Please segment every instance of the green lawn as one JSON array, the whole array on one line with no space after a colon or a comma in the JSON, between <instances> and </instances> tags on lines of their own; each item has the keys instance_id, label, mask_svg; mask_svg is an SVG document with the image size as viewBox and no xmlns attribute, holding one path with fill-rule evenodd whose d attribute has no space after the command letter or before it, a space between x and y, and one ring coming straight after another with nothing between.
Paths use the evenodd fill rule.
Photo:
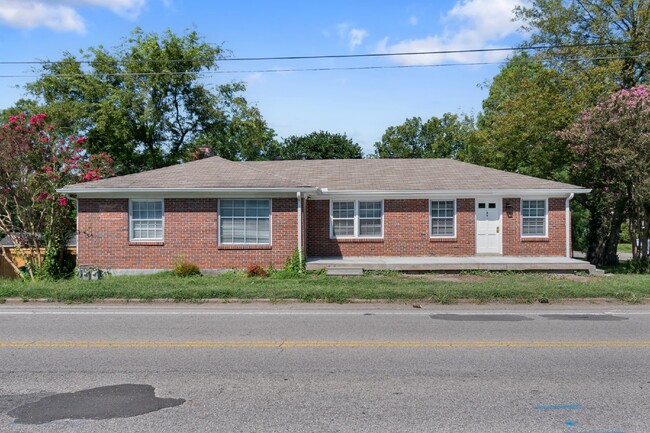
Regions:
<instances>
[{"instance_id":1,"label":"green lawn","mask_svg":"<svg viewBox=\"0 0 650 433\"><path fill-rule=\"evenodd\" d=\"M412 276L390 273L384 275L370 274L359 277L330 277L320 274L312 274L293 276L280 272L266 278L258 277L248 277L244 274L229 272L221 275L179 278L170 273L142 276L108 277L99 281L82 281L77 279L54 282L25 282L14 280L0 280L0 298L45 299L68 302L89 302L100 299L117 298L136 300L169 299L180 301L199 301L212 298L245 300L268 299L275 301L294 299L305 301L349 302L354 299L371 300L376 299L400 301L418 300L443 303L452 303L462 299L469 299L481 302L504 300L519 302L545 302L567 298L612 298L632 302L640 302L650 297L650 275L568 276L520 273L456 275L442 275L428 274Z\"/></svg>"},{"instance_id":2,"label":"green lawn","mask_svg":"<svg viewBox=\"0 0 650 433\"><path fill-rule=\"evenodd\" d=\"M620 253L632 253L632 244L618 244L617 248L617 252Z\"/></svg>"}]
</instances>

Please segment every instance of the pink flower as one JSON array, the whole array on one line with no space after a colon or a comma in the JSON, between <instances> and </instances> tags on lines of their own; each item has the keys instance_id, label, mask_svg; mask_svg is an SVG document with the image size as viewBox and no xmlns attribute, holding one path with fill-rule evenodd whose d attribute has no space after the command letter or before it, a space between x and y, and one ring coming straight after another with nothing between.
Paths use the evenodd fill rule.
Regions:
<instances>
[{"instance_id":1,"label":"pink flower","mask_svg":"<svg viewBox=\"0 0 650 433\"><path fill-rule=\"evenodd\" d=\"M78 144L82 144L86 141L86 137L79 137L78 139L77 137L76 143Z\"/></svg>"},{"instance_id":2,"label":"pink flower","mask_svg":"<svg viewBox=\"0 0 650 433\"><path fill-rule=\"evenodd\" d=\"M59 204L62 206L66 206L67 204L67 198L62 196L63 197L59 197Z\"/></svg>"}]
</instances>

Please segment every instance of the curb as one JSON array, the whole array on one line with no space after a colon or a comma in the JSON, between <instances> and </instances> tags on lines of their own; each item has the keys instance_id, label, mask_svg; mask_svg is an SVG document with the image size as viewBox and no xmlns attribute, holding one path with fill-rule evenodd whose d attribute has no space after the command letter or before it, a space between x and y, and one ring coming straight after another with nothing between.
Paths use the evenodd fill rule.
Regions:
<instances>
[{"instance_id":1,"label":"curb","mask_svg":"<svg viewBox=\"0 0 650 433\"><path fill-rule=\"evenodd\" d=\"M241 298L184 299L180 300L169 298L147 299L131 298L133 299L117 298L96 299L89 301L60 301L47 298L28 298L12 297L0 299L0 305L33 303L46 304L60 304L64 305L73 304L136 304L140 305L153 304L251 304L255 303L274 304L334 304L338 303L318 299L311 302L307 302L300 299ZM447 304L439 302L434 302L429 299L350 299L342 304L428 304L442 306L463 304L488 305L492 304L507 305L552 305L578 303L586 303L595 305L606 304L633 305L617 298L559 298L546 303L538 302L533 303L518 301L514 299L506 299L490 302L484 302L474 299L460 299L452 300L451 304ZM640 298L640 305L650 303L650 297Z\"/></svg>"}]
</instances>

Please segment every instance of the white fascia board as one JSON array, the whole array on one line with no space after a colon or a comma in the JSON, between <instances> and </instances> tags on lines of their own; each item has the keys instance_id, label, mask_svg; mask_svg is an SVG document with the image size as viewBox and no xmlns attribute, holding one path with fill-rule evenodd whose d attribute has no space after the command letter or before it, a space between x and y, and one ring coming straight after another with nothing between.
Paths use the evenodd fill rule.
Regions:
<instances>
[{"instance_id":1,"label":"white fascia board","mask_svg":"<svg viewBox=\"0 0 650 433\"><path fill-rule=\"evenodd\" d=\"M64 188L56 190L59 193L69 195L75 195L80 198L99 198L103 197L120 198L127 198L137 196L166 197L192 197L241 196L268 196L272 195L285 194L289 197L295 197L296 192L309 193L318 192L317 188L310 187L308 188L103 188L81 189Z\"/></svg>"},{"instance_id":2,"label":"white fascia board","mask_svg":"<svg viewBox=\"0 0 650 433\"><path fill-rule=\"evenodd\" d=\"M314 196L310 195L311 199L329 199L333 197L371 197L375 196L389 198L420 198L441 197L472 198L478 196L513 197L564 197L573 194L585 194L591 192L591 189L579 188L567 189L487 189L465 190L429 190L415 191L411 190L401 191L389 191L353 190L338 191L332 190L322 190L321 193Z\"/></svg>"}]
</instances>

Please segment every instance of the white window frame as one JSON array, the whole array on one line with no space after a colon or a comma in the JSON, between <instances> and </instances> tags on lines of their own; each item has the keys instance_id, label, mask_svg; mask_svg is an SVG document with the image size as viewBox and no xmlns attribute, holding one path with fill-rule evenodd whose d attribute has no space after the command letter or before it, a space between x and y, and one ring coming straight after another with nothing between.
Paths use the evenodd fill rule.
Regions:
<instances>
[{"instance_id":1,"label":"white window frame","mask_svg":"<svg viewBox=\"0 0 650 433\"><path fill-rule=\"evenodd\" d=\"M218 200L218 206L217 210L218 214L218 228L217 226L218 235L217 233L218 244L228 246L232 245L237 246L254 246L258 245L267 246L271 246L273 237L273 203L272 199L264 198L224 198ZM222 238L221 225L222 214L221 211L221 206L222 200L234 201L237 200L245 200L267 201L269 204L269 243L245 243L223 242Z\"/></svg>"},{"instance_id":2,"label":"white window frame","mask_svg":"<svg viewBox=\"0 0 650 433\"><path fill-rule=\"evenodd\" d=\"M129 199L129 211L128 215L129 219L128 227L129 231L129 242L164 242L165 224L165 199ZM162 206L162 230L163 236L159 238L134 238L133 235L133 202L160 202Z\"/></svg>"},{"instance_id":3,"label":"white window frame","mask_svg":"<svg viewBox=\"0 0 650 433\"><path fill-rule=\"evenodd\" d=\"M455 239L457 236L457 200L454 198L434 198L428 200L428 215L429 237L432 239ZM431 214L432 210L432 202L444 202L453 201L454 212L453 219L453 235L432 235L432 218Z\"/></svg>"},{"instance_id":4,"label":"white window frame","mask_svg":"<svg viewBox=\"0 0 650 433\"><path fill-rule=\"evenodd\" d=\"M330 200L329 212L330 230L330 239L383 239L384 235L384 200L371 198L366 199L362 198L355 199L342 199ZM359 206L359 202L381 202L381 234L372 236L359 234L360 228ZM354 202L354 235L350 236L334 236L334 228L333 205L336 202Z\"/></svg>"},{"instance_id":5,"label":"white window frame","mask_svg":"<svg viewBox=\"0 0 650 433\"><path fill-rule=\"evenodd\" d=\"M549 206L549 202L548 198L533 197L529 198L521 198L519 211L520 215L520 232L522 238L548 238L549 229L548 224ZM545 201L544 230L544 235L532 234L524 234L523 230L523 226L524 218L541 218L539 217L523 217L523 201Z\"/></svg>"}]
</instances>

